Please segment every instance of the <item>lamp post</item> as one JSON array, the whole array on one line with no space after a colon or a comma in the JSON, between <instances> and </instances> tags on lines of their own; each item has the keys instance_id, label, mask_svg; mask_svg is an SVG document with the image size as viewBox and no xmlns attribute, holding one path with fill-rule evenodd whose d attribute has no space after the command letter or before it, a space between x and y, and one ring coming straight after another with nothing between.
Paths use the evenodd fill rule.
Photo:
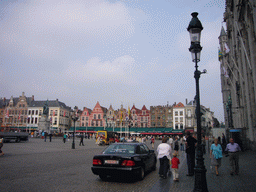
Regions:
<instances>
[{"instance_id":1,"label":"lamp post","mask_svg":"<svg viewBox=\"0 0 256 192\"><path fill-rule=\"evenodd\" d=\"M201 32L203 29L202 25L200 21L197 17L198 13L196 12L191 13L192 17L192 18L187 29L189 31L190 35L191 45L189 49L192 55L192 61L195 62L195 69L194 76L196 84L196 105L197 127L197 140L198 138L197 147L197 153L195 171L195 179L194 192L208 192L207 184L206 179L206 168L205 168L203 155L201 141L201 124L200 103L199 84L199 80L201 73L206 73L206 69L202 72L198 70L198 66L197 64L200 60L200 53L202 49L200 45L200 40Z\"/></svg>"},{"instance_id":2,"label":"lamp post","mask_svg":"<svg viewBox=\"0 0 256 192\"><path fill-rule=\"evenodd\" d=\"M77 117L75 110L73 113L72 119L74 123L73 137L72 148L73 149L75 149L75 136L76 122L79 118L80 117Z\"/></svg>"}]
</instances>

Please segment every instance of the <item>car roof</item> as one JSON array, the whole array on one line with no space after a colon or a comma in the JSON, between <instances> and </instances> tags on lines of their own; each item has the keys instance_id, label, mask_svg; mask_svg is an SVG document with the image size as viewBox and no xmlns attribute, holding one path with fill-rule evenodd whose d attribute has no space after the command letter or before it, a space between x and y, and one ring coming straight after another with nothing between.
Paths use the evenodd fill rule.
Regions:
<instances>
[{"instance_id":1,"label":"car roof","mask_svg":"<svg viewBox=\"0 0 256 192\"><path fill-rule=\"evenodd\" d=\"M117 143L113 143L110 145L119 145L123 144L134 145L141 145L144 143L132 142L119 142Z\"/></svg>"}]
</instances>

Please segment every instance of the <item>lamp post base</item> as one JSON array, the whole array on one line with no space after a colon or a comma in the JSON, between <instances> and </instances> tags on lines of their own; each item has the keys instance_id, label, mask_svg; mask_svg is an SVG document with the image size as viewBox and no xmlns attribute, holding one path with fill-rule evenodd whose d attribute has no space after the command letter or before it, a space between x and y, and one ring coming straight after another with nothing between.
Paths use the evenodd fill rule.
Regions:
<instances>
[{"instance_id":1,"label":"lamp post base","mask_svg":"<svg viewBox=\"0 0 256 192\"><path fill-rule=\"evenodd\" d=\"M72 145L72 149L75 149L75 143L73 141Z\"/></svg>"}]
</instances>

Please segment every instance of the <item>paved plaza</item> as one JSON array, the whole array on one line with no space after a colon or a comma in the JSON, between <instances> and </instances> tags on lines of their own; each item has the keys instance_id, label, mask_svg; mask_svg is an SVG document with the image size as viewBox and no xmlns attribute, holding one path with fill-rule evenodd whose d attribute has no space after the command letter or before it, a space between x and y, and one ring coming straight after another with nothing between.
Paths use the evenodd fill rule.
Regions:
<instances>
[{"instance_id":1,"label":"paved plaza","mask_svg":"<svg viewBox=\"0 0 256 192\"><path fill-rule=\"evenodd\" d=\"M101 191L178 191L192 191L194 186L194 177L186 177L187 171L185 152L180 152L179 158L181 162L179 172L180 182L173 182L171 175L166 179L159 178L158 174L158 170L148 174L143 181L132 181L120 178L110 179L107 181L103 181L91 172L92 160L93 156L101 152L105 147L95 145L95 140L84 139L85 146L79 146L79 139L76 139L76 149L71 149L72 141L71 139L64 144L60 138L55 138L50 142L46 142L42 139L36 138L30 138L28 142L12 143L5 143L2 149L5 155L0 158L0 191L22 191L26 192L35 191ZM231 176L229 173L229 165L228 158L224 156L220 170L220 176L217 177L214 173L209 170L210 165L209 158L209 154L205 154L205 163L207 170L207 183L209 191L223 192L230 191L256 191L255 178L256 174L255 170L256 156L255 152L249 151L240 153L240 174L237 176ZM150 140L145 143L150 147ZM161 141L156 141L156 147ZM159 168L159 161L157 165Z\"/></svg>"}]
</instances>

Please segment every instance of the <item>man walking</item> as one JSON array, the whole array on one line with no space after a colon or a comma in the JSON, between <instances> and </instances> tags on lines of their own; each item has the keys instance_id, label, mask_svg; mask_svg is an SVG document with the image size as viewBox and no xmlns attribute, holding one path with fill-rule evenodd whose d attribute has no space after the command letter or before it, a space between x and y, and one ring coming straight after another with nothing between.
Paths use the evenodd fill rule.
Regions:
<instances>
[{"instance_id":1,"label":"man walking","mask_svg":"<svg viewBox=\"0 0 256 192\"><path fill-rule=\"evenodd\" d=\"M81 144L84 146L83 140L84 136L81 132L80 135L80 141L79 146L81 146Z\"/></svg>"},{"instance_id":2,"label":"man walking","mask_svg":"<svg viewBox=\"0 0 256 192\"><path fill-rule=\"evenodd\" d=\"M197 142L197 140L193 137L191 135L189 131L186 134L187 136L185 144L186 147L187 159L188 172L187 176L192 176L194 175L195 159L195 146Z\"/></svg>"},{"instance_id":3,"label":"man walking","mask_svg":"<svg viewBox=\"0 0 256 192\"><path fill-rule=\"evenodd\" d=\"M236 142L235 144L233 138L230 138L230 142L226 147L225 152L226 150L229 154L229 158L231 169L230 175L231 173L231 175L235 174L238 175L239 171L239 157L238 152L242 150L241 149L240 147Z\"/></svg>"}]
</instances>

